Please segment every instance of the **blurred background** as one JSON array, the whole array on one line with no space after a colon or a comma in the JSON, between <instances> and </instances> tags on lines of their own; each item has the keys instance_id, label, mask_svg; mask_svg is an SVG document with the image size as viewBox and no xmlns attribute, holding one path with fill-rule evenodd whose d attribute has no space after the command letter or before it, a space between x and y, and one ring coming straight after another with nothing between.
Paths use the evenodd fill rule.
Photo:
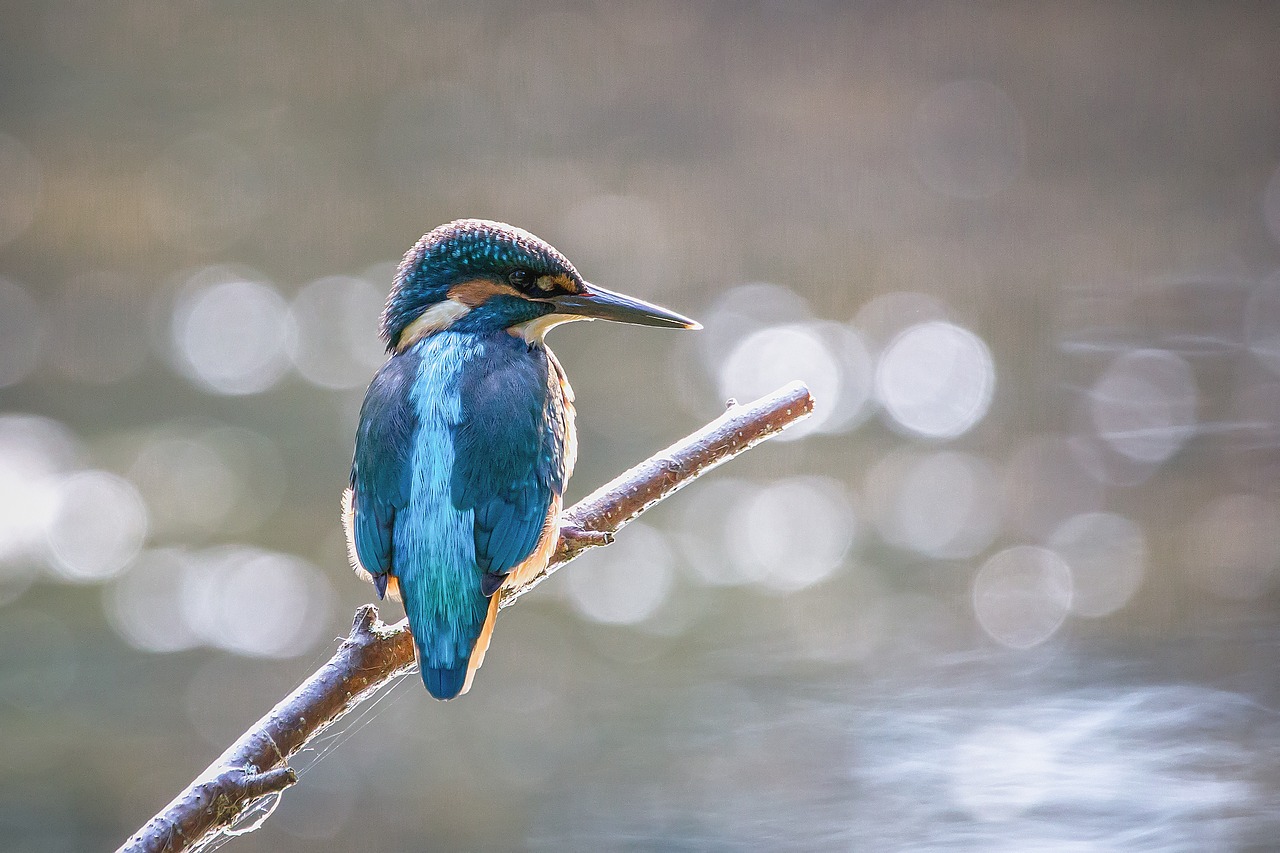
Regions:
<instances>
[{"instance_id":1,"label":"blurred background","mask_svg":"<svg viewBox=\"0 0 1280 853\"><path fill-rule=\"evenodd\" d=\"M12 852L113 849L331 652L371 590L348 571L337 517L362 390L383 358L375 322L398 258L426 229L464 215L512 221L553 242L593 281L688 312L707 327L695 336L591 323L551 336L577 391L582 451L570 501L741 400L803 377L820 401L813 420L700 481L506 611L476 688L460 702L434 703L412 676L294 761L303 776L263 827L225 849L663 849L1272 850L1280 826L1280 84L1280 12L1268 4L624 3L98 3L6 3L0 25L0 834Z\"/></svg>"}]
</instances>

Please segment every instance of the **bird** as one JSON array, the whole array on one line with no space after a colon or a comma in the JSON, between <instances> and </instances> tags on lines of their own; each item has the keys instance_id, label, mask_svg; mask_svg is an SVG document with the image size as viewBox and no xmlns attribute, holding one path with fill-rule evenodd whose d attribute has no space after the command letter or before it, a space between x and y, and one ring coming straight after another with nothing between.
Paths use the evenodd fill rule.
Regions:
<instances>
[{"instance_id":1,"label":"bird","mask_svg":"<svg viewBox=\"0 0 1280 853\"><path fill-rule=\"evenodd\" d=\"M501 222L460 218L426 233L402 258L381 316L379 330L389 356L369 385L359 414L349 484L343 495L343 522L352 569L383 597L389 595L403 603L422 680L431 696L445 701L467 693L487 651L503 589L514 589L546 568L558 541L563 494L577 457L574 396L562 366L543 340L550 329L568 321L597 319L675 329L700 329L697 322L668 309L588 283L562 253L527 231Z\"/></svg>"}]
</instances>

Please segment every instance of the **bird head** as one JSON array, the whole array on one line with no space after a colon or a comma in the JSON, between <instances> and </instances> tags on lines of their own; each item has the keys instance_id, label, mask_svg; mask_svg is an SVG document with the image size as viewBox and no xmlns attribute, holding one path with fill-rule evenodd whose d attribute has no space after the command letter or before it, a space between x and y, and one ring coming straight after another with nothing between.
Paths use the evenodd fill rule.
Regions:
<instances>
[{"instance_id":1,"label":"bird head","mask_svg":"<svg viewBox=\"0 0 1280 853\"><path fill-rule=\"evenodd\" d=\"M700 328L695 321L650 303L600 288L585 281L564 255L533 234L507 224L466 218L443 225L423 236L404 256L382 315L381 333L390 351L401 351L426 335L447 329L482 332L506 329L531 341L540 342L548 329L565 321L595 319L672 328Z\"/></svg>"}]
</instances>

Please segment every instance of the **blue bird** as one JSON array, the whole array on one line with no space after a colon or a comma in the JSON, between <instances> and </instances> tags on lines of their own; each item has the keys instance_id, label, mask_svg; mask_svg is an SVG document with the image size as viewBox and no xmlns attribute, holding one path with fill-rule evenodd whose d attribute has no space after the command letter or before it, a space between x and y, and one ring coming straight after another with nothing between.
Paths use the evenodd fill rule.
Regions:
<instances>
[{"instance_id":1,"label":"blue bird","mask_svg":"<svg viewBox=\"0 0 1280 853\"><path fill-rule=\"evenodd\" d=\"M520 584L546 567L558 538L562 497L576 458L573 394L561 366L543 339L549 329L567 321L596 318L652 326L697 329L699 324L672 311L586 283L563 254L528 232L502 223L467 218L443 225L422 237L403 257L382 315L380 330L390 356L370 384L361 410L343 516L352 565L357 574L373 583L380 598L389 593L404 603L424 684L432 696L446 700L467 692L488 648L502 588Z\"/></svg>"}]
</instances>

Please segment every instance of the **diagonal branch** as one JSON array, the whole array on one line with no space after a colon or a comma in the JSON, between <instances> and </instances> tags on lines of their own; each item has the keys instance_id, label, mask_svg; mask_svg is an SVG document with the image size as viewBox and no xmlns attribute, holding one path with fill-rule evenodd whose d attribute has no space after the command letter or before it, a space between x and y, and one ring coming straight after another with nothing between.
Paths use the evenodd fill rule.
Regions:
<instances>
[{"instance_id":1,"label":"diagonal branch","mask_svg":"<svg viewBox=\"0 0 1280 853\"><path fill-rule=\"evenodd\" d=\"M230 828L249 807L266 795L277 794L298 780L287 760L328 727L414 666L412 639L404 620L391 627L379 621L376 608L367 604L357 610L351 631L332 658L255 724L163 810L144 825L116 853L172 853L196 849ZM718 419L617 477L563 513L561 537L548 568L520 588L506 592L500 606L507 607L563 565L590 548L608 544L618 530L646 510L706 472L813 413L813 400L804 384L797 381L747 405L732 404Z\"/></svg>"}]
</instances>

